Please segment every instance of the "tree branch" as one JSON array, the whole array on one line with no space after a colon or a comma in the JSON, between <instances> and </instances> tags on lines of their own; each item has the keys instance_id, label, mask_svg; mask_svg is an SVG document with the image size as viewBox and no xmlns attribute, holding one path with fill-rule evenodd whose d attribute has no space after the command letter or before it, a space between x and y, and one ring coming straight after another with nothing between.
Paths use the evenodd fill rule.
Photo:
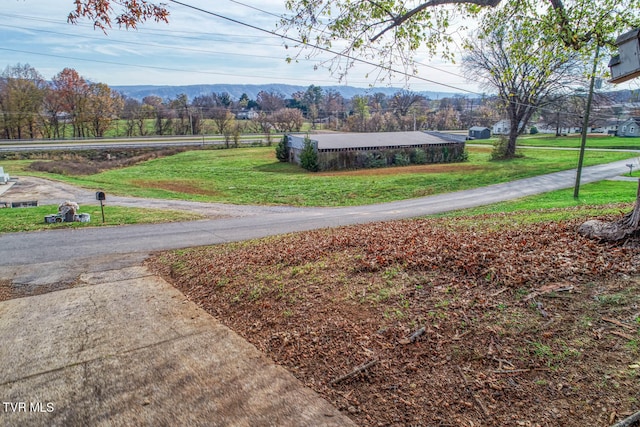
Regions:
<instances>
[{"instance_id":1,"label":"tree branch","mask_svg":"<svg viewBox=\"0 0 640 427\"><path fill-rule=\"evenodd\" d=\"M370 39L370 42L374 42L388 31L403 24L417 14L428 8L442 5L453 4L473 4L485 7L496 7L502 0L430 0L421 4L404 14L393 17L393 23L387 27Z\"/></svg>"}]
</instances>

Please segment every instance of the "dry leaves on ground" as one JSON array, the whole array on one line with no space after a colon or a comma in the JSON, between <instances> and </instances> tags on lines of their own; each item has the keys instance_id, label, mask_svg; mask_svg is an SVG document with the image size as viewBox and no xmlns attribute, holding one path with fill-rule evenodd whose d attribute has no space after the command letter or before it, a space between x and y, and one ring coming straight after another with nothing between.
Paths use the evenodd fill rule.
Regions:
<instances>
[{"instance_id":1,"label":"dry leaves on ground","mask_svg":"<svg viewBox=\"0 0 640 427\"><path fill-rule=\"evenodd\" d=\"M525 226L509 225L508 215L496 221L486 217L465 221L439 219L398 221L307 232L241 243L160 254L151 264L188 296L350 416L361 426L443 426L516 425L567 426L606 425L640 409L637 395L640 357L638 251L583 239L575 231L580 222L550 222Z\"/></svg>"}]
</instances>

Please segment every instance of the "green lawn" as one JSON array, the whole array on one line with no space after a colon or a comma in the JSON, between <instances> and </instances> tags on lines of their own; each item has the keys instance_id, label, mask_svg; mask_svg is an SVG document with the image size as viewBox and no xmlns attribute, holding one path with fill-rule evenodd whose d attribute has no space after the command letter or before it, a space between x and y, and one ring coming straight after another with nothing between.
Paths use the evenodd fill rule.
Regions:
<instances>
[{"instance_id":1,"label":"green lawn","mask_svg":"<svg viewBox=\"0 0 640 427\"><path fill-rule=\"evenodd\" d=\"M518 147L546 147L569 148L579 148L581 144L581 134L573 134L569 136L557 137L554 135L545 135L538 134L534 135L523 135L518 138ZM589 135L586 144L586 148L611 149L625 149L640 150L640 138L631 138L610 136L605 134L599 135ZM494 137L487 140L479 140L469 141L473 144L492 145L496 142L497 138Z\"/></svg>"},{"instance_id":2,"label":"green lawn","mask_svg":"<svg viewBox=\"0 0 640 427\"><path fill-rule=\"evenodd\" d=\"M509 221L519 218L522 222L532 222L566 220L572 218L584 218L608 214L614 214L618 215L630 211L638 190L638 183L626 181L602 181L581 186L579 200L573 199L573 188L551 192L510 201L498 203L482 207L467 209L443 214L437 216L456 217L479 216L489 216L492 221L499 223L502 214L518 212L519 216L508 215ZM564 209L573 207L580 209Z\"/></svg>"},{"instance_id":3,"label":"green lawn","mask_svg":"<svg viewBox=\"0 0 640 427\"><path fill-rule=\"evenodd\" d=\"M294 165L276 161L273 147L254 147L237 149L191 151L153 160L131 167L107 171L95 175L80 177L42 174L26 171L27 161L4 161L3 166L12 175L27 174L51 177L92 189L100 189L112 194L145 197L243 204L255 204L309 206L337 206L360 205L405 199L471 188L574 168L577 164L577 152L529 149L521 151L525 157L503 162L490 162L491 147L469 147L469 161L463 163L430 165L324 173L310 173ZM587 152L585 166L633 157L630 153L616 152Z\"/></svg>"},{"instance_id":4,"label":"green lawn","mask_svg":"<svg viewBox=\"0 0 640 427\"><path fill-rule=\"evenodd\" d=\"M0 233L29 231L59 228L71 228L91 226L107 226L142 223L157 223L175 221L185 221L203 218L194 213L170 210L127 208L115 206L104 206L105 222L102 222L102 213L99 205L81 205L78 213L89 213L92 220L88 223L75 222L71 223L60 223L46 224L43 219L46 215L58 213L57 205L49 205L26 208L6 208L0 209Z\"/></svg>"}]
</instances>

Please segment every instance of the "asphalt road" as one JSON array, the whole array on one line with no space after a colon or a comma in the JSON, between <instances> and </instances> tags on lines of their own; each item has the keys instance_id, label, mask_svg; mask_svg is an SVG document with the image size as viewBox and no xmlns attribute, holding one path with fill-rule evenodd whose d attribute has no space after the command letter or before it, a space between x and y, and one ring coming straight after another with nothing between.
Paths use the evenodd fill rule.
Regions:
<instances>
[{"instance_id":1,"label":"asphalt road","mask_svg":"<svg viewBox=\"0 0 640 427\"><path fill-rule=\"evenodd\" d=\"M116 149L153 147L155 148L177 146L175 147L190 146L222 146L227 144L223 139L214 139L210 137L196 136L168 136L164 137L156 136L154 137L122 138L113 138L78 140L39 140L25 141L18 143L12 140L6 140L0 141L0 152L42 151ZM250 135L243 138L238 142L241 144L250 144L262 141L262 135Z\"/></svg>"},{"instance_id":2,"label":"asphalt road","mask_svg":"<svg viewBox=\"0 0 640 427\"><path fill-rule=\"evenodd\" d=\"M464 191L389 203L353 207L333 208L288 208L266 213L259 210L257 214L240 217L161 224L131 225L127 226L52 230L26 233L8 233L0 236L0 266L29 266L35 263L41 264L73 259L77 260L103 256L124 256L128 254L142 254L155 251L224 243L306 230L415 217L490 204L555 190L574 187L575 169L531 178ZM608 164L584 168L581 183L593 182L622 175L628 170L629 159Z\"/></svg>"}]
</instances>

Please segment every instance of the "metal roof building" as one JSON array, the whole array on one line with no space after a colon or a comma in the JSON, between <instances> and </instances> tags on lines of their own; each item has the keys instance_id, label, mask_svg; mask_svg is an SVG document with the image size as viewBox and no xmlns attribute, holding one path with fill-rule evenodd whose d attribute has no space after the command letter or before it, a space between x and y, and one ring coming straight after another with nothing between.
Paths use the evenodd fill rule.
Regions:
<instances>
[{"instance_id":1,"label":"metal roof building","mask_svg":"<svg viewBox=\"0 0 640 427\"><path fill-rule=\"evenodd\" d=\"M447 140L421 131L408 132L350 133L333 133L304 135L288 135L289 161L299 164L299 156L308 137L318 155L318 162L321 170L351 169L387 166L399 166L414 163L420 164L458 161L463 156L464 148L464 142Z\"/></svg>"}]
</instances>

